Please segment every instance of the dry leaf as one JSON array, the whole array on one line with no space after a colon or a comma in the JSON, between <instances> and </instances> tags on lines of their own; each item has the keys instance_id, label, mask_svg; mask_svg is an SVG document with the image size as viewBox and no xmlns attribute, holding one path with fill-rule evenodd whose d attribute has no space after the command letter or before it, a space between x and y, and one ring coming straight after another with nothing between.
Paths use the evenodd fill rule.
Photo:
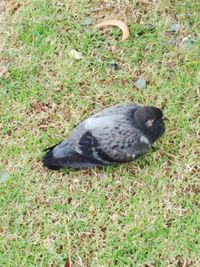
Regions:
<instances>
[{"instance_id":1,"label":"dry leaf","mask_svg":"<svg viewBox=\"0 0 200 267\"><path fill-rule=\"evenodd\" d=\"M109 26L116 26L120 28L122 32L122 38L121 40L123 41L127 39L129 35L129 30L126 24L123 22L119 20L108 20L103 22L102 22L96 25L95 24L95 28L99 28Z\"/></svg>"}]
</instances>

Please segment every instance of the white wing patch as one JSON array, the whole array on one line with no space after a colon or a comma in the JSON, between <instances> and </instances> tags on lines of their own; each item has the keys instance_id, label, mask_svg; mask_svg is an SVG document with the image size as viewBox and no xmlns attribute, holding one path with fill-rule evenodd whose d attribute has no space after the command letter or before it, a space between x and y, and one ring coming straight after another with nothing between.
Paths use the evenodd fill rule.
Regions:
<instances>
[{"instance_id":1,"label":"white wing patch","mask_svg":"<svg viewBox=\"0 0 200 267\"><path fill-rule=\"evenodd\" d=\"M113 122L113 120L111 118L104 116L100 117L92 117L86 120L85 123L84 128L87 130L91 130L97 128L102 128L108 126L110 126Z\"/></svg>"}]
</instances>

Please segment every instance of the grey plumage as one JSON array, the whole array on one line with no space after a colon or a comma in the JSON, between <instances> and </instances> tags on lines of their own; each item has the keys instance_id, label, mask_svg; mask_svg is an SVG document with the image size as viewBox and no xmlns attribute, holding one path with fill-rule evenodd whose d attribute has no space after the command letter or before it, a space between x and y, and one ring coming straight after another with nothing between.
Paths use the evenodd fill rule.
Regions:
<instances>
[{"instance_id":1,"label":"grey plumage","mask_svg":"<svg viewBox=\"0 0 200 267\"><path fill-rule=\"evenodd\" d=\"M164 132L163 114L160 109L152 107L142 107L137 104L120 104L105 109L84 120L73 129L70 136L57 145L48 149L46 154L43 158L43 165L51 169L58 169L62 167L69 167L76 168L100 166L116 163L129 162L147 152L151 146Z\"/></svg>"}]
</instances>

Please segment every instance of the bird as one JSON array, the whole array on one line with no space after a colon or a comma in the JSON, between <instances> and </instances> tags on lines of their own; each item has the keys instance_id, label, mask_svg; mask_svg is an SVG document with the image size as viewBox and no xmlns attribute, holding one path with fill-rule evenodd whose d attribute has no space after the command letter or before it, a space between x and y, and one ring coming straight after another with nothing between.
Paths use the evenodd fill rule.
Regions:
<instances>
[{"instance_id":1,"label":"bird","mask_svg":"<svg viewBox=\"0 0 200 267\"><path fill-rule=\"evenodd\" d=\"M74 169L100 167L108 165L118 164L132 161L143 155L151 148L152 144L164 134L165 130L165 126L164 122L165 118L161 109L153 106L142 106L136 103L127 103L125 104L119 104L108 107L85 119L76 126L68 137L59 143L49 148L45 149L46 153L42 159L44 168L45 167L52 170L57 170L61 168L70 168Z\"/></svg>"}]
</instances>

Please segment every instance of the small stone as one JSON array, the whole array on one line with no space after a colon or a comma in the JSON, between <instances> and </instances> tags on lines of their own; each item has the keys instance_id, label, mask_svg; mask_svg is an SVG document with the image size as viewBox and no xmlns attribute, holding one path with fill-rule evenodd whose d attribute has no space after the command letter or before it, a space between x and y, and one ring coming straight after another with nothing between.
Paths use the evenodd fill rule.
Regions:
<instances>
[{"instance_id":1,"label":"small stone","mask_svg":"<svg viewBox=\"0 0 200 267\"><path fill-rule=\"evenodd\" d=\"M121 69L117 63L109 63L108 62L107 67L113 70L117 71Z\"/></svg>"},{"instance_id":2,"label":"small stone","mask_svg":"<svg viewBox=\"0 0 200 267\"><path fill-rule=\"evenodd\" d=\"M86 34L91 34L92 33L92 29L91 28L87 26L83 26L83 29Z\"/></svg>"},{"instance_id":3,"label":"small stone","mask_svg":"<svg viewBox=\"0 0 200 267\"><path fill-rule=\"evenodd\" d=\"M5 182L9 179L10 175L8 172L3 172L5 173L0 174L0 183L4 183Z\"/></svg>"},{"instance_id":4,"label":"small stone","mask_svg":"<svg viewBox=\"0 0 200 267\"><path fill-rule=\"evenodd\" d=\"M83 59L83 57L82 53L81 53L76 50L72 49L71 51L70 49L70 55L74 58L78 60Z\"/></svg>"},{"instance_id":5,"label":"small stone","mask_svg":"<svg viewBox=\"0 0 200 267\"><path fill-rule=\"evenodd\" d=\"M5 79L9 78L10 75L6 66L0 66L0 78Z\"/></svg>"},{"instance_id":6,"label":"small stone","mask_svg":"<svg viewBox=\"0 0 200 267\"><path fill-rule=\"evenodd\" d=\"M174 32L174 33L179 31L180 29L180 25L178 23L174 23L170 25L169 30L170 32Z\"/></svg>"},{"instance_id":7,"label":"small stone","mask_svg":"<svg viewBox=\"0 0 200 267\"><path fill-rule=\"evenodd\" d=\"M92 18L91 17L87 17L87 18L81 21L81 25L83 26L83 29L86 34L91 34L92 32L91 26L92 24Z\"/></svg>"},{"instance_id":8,"label":"small stone","mask_svg":"<svg viewBox=\"0 0 200 267\"><path fill-rule=\"evenodd\" d=\"M168 79L172 79L175 75L175 70L171 69L169 69L167 74L168 78Z\"/></svg>"},{"instance_id":9,"label":"small stone","mask_svg":"<svg viewBox=\"0 0 200 267\"><path fill-rule=\"evenodd\" d=\"M196 42L196 40L193 36L189 35L184 37L183 37L180 43L181 46L185 48L190 48L194 47L194 46Z\"/></svg>"},{"instance_id":10,"label":"small stone","mask_svg":"<svg viewBox=\"0 0 200 267\"><path fill-rule=\"evenodd\" d=\"M142 88L146 87L146 80L142 78L139 79L133 82L133 85L138 89L144 89Z\"/></svg>"},{"instance_id":11,"label":"small stone","mask_svg":"<svg viewBox=\"0 0 200 267\"><path fill-rule=\"evenodd\" d=\"M81 21L81 25L86 26L88 26L92 24L92 18L91 17L87 17L87 18Z\"/></svg>"}]
</instances>

